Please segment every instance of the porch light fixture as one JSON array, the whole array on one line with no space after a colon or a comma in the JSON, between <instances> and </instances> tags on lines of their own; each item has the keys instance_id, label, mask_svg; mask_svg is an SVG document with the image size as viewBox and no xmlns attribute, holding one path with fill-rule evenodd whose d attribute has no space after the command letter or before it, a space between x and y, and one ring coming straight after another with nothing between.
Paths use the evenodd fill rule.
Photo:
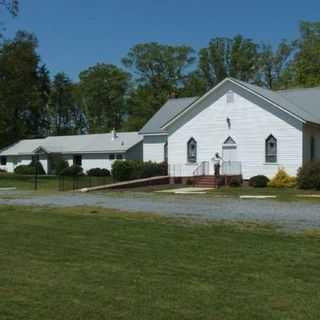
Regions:
<instances>
[{"instance_id":1,"label":"porch light fixture","mask_svg":"<svg viewBox=\"0 0 320 320\"><path fill-rule=\"evenodd\" d=\"M226 119L227 124L229 129L231 129L231 120L228 116Z\"/></svg>"}]
</instances>

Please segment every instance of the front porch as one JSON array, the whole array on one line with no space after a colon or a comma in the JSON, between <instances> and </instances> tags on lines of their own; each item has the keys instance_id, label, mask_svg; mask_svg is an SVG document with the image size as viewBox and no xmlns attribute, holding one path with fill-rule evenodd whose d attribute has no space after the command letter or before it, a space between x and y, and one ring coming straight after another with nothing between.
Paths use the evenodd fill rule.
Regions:
<instances>
[{"instance_id":1,"label":"front porch","mask_svg":"<svg viewBox=\"0 0 320 320\"><path fill-rule=\"evenodd\" d=\"M187 175L183 170L183 165L169 165L168 171L171 178L171 183L178 183L177 182L184 184L191 184L198 187L210 188L214 187L215 188L232 184L232 182L242 184L242 167L240 161L222 161L217 162L209 161L203 161L191 171L189 171Z\"/></svg>"}]
</instances>

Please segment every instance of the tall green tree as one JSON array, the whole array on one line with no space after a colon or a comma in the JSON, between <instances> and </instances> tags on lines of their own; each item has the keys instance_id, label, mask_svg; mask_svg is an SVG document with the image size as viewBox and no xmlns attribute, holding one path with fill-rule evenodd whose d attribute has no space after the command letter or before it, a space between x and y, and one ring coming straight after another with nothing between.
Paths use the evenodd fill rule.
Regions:
<instances>
[{"instance_id":1,"label":"tall green tree","mask_svg":"<svg viewBox=\"0 0 320 320\"><path fill-rule=\"evenodd\" d=\"M19 31L13 40L6 41L1 45L0 52L0 111L1 115L0 130L0 146L7 145L22 138L29 137L41 136L45 134L47 129L47 119L46 114L50 88L50 84L48 72L45 66L41 64L40 58L36 51L38 43L34 35L30 33Z\"/></svg>"},{"instance_id":2,"label":"tall green tree","mask_svg":"<svg viewBox=\"0 0 320 320\"><path fill-rule=\"evenodd\" d=\"M55 135L59 135L74 134L81 133L83 128L83 116L81 111L76 102L75 93L75 86L70 79L65 73L57 73L52 82L49 106L49 110L50 134Z\"/></svg>"},{"instance_id":3,"label":"tall green tree","mask_svg":"<svg viewBox=\"0 0 320 320\"><path fill-rule=\"evenodd\" d=\"M133 73L137 84L132 88L129 100L129 107L128 124L131 129L139 129L163 104L169 97L175 96L179 96L183 93L182 89L195 60L194 51L190 46L176 46L164 45L154 42L135 45L121 62Z\"/></svg>"},{"instance_id":4,"label":"tall green tree","mask_svg":"<svg viewBox=\"0 0 320 320\"><path fill-rule=\"evenodd\" d=\"M320 22L308 22L304 21L300 23L300 35L296 42L296 51L293 66L295 74L295 85L307 87L308 86L316 86L320 84Z\"/></svg>"},{"instance_id":5,"label":"tall green tree","mask_svg":"<svg viewBox=\"0 0 320 320\"><path fill-rule=\"evenodd\" d=\"M126 113L126 95L128 90L130 75L126 72L116 66L108 64L98 64L80 73L79 77L80 77L78 101L81 106L87 121L88 129L89 133L94 133L110 131L113 128L119 129L122 124L123 118Z\"/></svg>"},{"instance_id":6,"label":"tall green tree","mask_svg":"<svg viewBox=\"0 0 320 320\"><path fill-rule=\"evenodd\" d=\"M251 40L245 38L240 35L238 35L233 38L215 38L210 41L208 47L200 50L199 55L199 63L198 70L206 84L206 89L209 90L225 78L228 77L234 77L240 80L252 82L256 80L257 72L259 68L259 60L258 45Z\"/></svg>"},{"instance_id":7,"label":"tall green tree","mask_svg":"<svg viewBox=\"0 0 320 320\"><path fill-rule=\"evenodd\" d=\"M188 69L195 61L194 52L192 48L188 46L174 46L164 45L153 42L151 43L139 44L131 48L127 56L122 60L123 64L135 74L137 81L141 84L147 84L156 89L165 90L165 89L178 91L179 87L187 75Z\"/></svg>"},{"instance_id":8,"label":"tall green tree","mask_svg":"<svg viewBox=\"0 0 320 320\"><path fill-rule=\"evenodd\" d=\"M293 44L285 40L281 41L275 51L270 45L263 44L260 49L261 79L261 84L268 88L273 89L277 89L282 88L288 86L287 81L291 60L293 49L294 49Z\"/></svg>"}]
</instances>

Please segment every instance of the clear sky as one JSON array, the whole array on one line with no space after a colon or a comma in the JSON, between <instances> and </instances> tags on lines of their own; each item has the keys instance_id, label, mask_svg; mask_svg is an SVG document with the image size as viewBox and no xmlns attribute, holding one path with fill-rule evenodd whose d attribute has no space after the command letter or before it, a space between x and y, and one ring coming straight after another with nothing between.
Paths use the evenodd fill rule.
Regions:
<instances>
[{"instance_id":1,"label":"clear sky","mask_svg":"<svg viewBox=\"0 0 320 320\"><path fill-rule=\"evenodd\" d=\"M214 0L37 0L20 0L20 15L14 19L6 17L5 21L7 30L5 35L10 38L17 30L21 29L34 32L39 40L40 47L39 52L43 61L48 67L52 75L60 71L65 71L72 79L77 79L79 72L98 62L111 63L120 65L122 57L126 55L130 47L138 43L153 41L169 44L188 44L198 49L207 45L211 37L224 36L231 37L239 33L256 41L268 42L274 45L283 38L294 39L298 34L298 21L303 20L311 21L320 20L320 0L314 0Z\"/></svg>"}]
</instances>

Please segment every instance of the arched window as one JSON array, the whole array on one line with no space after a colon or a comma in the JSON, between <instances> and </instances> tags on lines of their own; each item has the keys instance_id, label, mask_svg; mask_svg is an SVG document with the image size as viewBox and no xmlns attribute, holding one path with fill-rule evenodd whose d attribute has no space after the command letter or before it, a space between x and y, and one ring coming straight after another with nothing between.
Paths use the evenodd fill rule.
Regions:
<instances>
[{"instance_id":1,"label":"arched window","mask_svg":"<svg viewBox=\"0 0 320 320\"><path fill-rule=\"evenodd\" d=\"M271 135L266 139L265 146L265 159L266 163L276 163L277 161L277 142L276 138L272 135Z\"/></svg>"},{"instance_id":2,"label":"arched window","mask_svg":"<svg viewBox=\"0 0 320 320\"><path fill-rule=\"evenodd\" d=\"M187 146L187 161L190 163L196 163L197 161L197 143L195 139L193 138L192 138L188 141Z\"/></svg>"}]
</instances>

